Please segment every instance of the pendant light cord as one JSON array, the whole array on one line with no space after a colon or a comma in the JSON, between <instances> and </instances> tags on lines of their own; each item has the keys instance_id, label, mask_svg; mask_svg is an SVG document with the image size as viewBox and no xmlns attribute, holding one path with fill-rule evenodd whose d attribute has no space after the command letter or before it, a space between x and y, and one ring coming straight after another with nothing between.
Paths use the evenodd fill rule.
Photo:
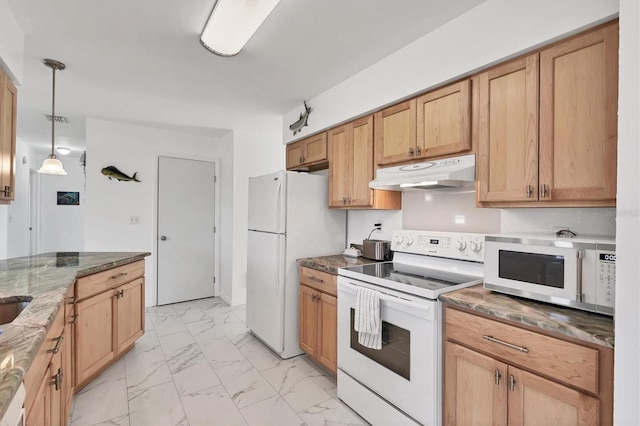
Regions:
<instances>
[{"instance_id":1,"label":"pendant light cord","mask_svg":"<svg viewBox=\"0 0 640 426\"><path fill-rule=\"evenodd\" d=\"M52 115L51 119L52 125L52 141L51 156L56 155L54 154L55 128L55 81L56 69L54 66L52 69L53 74L52 83Z\"/></svg>"}]
</instances>

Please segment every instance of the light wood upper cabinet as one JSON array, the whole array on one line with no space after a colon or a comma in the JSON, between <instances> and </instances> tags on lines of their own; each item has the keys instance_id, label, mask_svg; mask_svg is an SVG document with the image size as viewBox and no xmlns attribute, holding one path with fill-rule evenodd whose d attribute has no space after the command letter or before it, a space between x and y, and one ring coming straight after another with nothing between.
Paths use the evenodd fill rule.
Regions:
<instances>
[{"instance_id":1,"label":"light wood upper cabinet","mask_svg":"<svg viewBox=\"0 0 640 426\"><path fill-rule=\"evenodd\" d=\"M375 131L376 139L376 161L378 165L387 165L406 161L415 158L416 144L416 98L390 107L376 113L375 117L376 127Z\"/></svg>"},{"instance_id":2,"label":"light wood upper cabinet","mask_svg":"<svg viewBox=\"0 0 640 426\"><path fill-rule=\"evenodd\" d=\"M327 133L323 132L288 145L286 146L286 166L287 170L312 171L326 169L328 165L327 160Z\"/></svg>"},{"instance_id":3,"label":"light wood upper cabinet","mask_svg":"<svg viewBox=\"0 0 640 426\"><path fill-rule=\"evenodd\" d=\"M7 75L0 71L0 204L6 204L15 199L15 160L16 138L17 96L17 90Z\"/></svg>"},{"instance_id":4,"label":"light wood upper cabinet","mask_svg":"<svg viewBox=\"0 0 640 426\"><path fill-rule=\"evenodd\" d=\"M374 190L369 187L369 183L374 177L374 145L373 140L374 126L374 116L370 115L330 130L328 132L329 162L329 208L363 209L401 209L401 193L390 191Z\"/></svg>"},{"instance_id":5,"label":"light wood upper cabinet","mask_svg":"<svg viewBox=\"0 0 640 426\"><path fill-rule=\"evenodd\" d=\"M462 152L471 150L471 81L468 79L425 94L417 98L417 140L415 157L420 158L426 158Z\"/></svg>"},{"instance_id":6,"label":"light wood upper cabinet","mask_svg":"<svg viewBox=\"0 0 640 426\"><path fill-rule=\"evenodd\" d=\"M478 149L477 168L477 200L480 205L500 207L505 206L598 206L615 205L617 172L618 22L614 22L571 38L523 58L512 61L475 76L479 84L476 132Z\"/></svg>"},{"instance_id":7,"label":"light wood upper cabinet","mask_svg":"<svg viewBox=\"0 0 640 426\"><path fill-rule=\"evenodd\" d=\"M477 76L479 102L477 131L478 143L477 170L478 200L482 202L499 201L536 201L538 184L538 85L539 55L536 53L499 66Z\"/></svg>"},{"instance_id":8,"label":"light wood upper cabinet","mask_svg":"<svg viewBox=\"0 0 640 426\"><path fill-rule=\"evenodd\" d=\"M614 200L616 195L618 67L618 23L611 24L559 43L540 52L540 199L558 201L587 200Z\"/></svg>"}]
</instances>

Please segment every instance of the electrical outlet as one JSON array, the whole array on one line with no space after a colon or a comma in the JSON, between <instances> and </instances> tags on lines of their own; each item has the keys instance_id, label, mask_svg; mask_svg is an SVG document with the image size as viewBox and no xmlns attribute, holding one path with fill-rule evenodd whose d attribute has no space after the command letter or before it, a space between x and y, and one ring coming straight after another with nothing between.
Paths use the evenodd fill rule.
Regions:
<instances>
[{"instance_id":1,"label":"electrical outlet","mask_svg":"<svg viewBox=\"0 0 640 426\"><path fill-rule=\"evenodd\" d=\"M139 225L140 223L140 216L136 215L131 215L129 219L129 224L132 225Z\"/></svg>"}]
</instances>

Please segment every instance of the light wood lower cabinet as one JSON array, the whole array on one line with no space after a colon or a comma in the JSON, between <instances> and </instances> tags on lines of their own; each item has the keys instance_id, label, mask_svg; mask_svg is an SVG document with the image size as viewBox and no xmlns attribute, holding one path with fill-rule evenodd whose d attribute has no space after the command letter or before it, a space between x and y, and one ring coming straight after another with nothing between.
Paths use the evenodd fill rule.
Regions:
<instances>
[{"instance_id":1,"label":"light wood lower cabinet","mask_svg":"<svg viewBox=\"0 0 640 426\"><path fill-rule=\"evenodd\" d=\"M75 336L76 372L76 386L80 389L121 355L132 347L137 339L144 334L144 261L141 261L103 272L99 277L93 276L85 277L78 280L76 294L82 295L76 305L77 320ZM91 295L91 289L98 289L99 293ZM122 283L128 279L134 280Z\"/></svg>"},{"instance_id":2,"label":"light wood lower cabinet","mask_svg":"<svg viewBox=\"0 0 640 426\"><path fill-rule=\"evenodd\" d=\"M66 424L67 402L68 398L64 393L63 382L66 372L64 368L63 361L68 354L66 351L64 327L65 312L63 307L61 307L48 332L41 347L25 377L25 388L26 392L24 405L26 416L26 425L33 425L43 426Z\"/></svg>"},{"instance_id":3,"label":"light wood lower cabinet","mask_svg":"<svg viewBox=\"0 0 640 426\"><path fill-rule=\"evenodd\" d=\"M613 352L610 348L590 346L550 336L448 307L445 309L444 424L451 425L484 424L503 425L543 424L548 425L595 425L612 423Z\"/></svg>"},{"instance_id":4,"label":"light wood lower cabinet","mask_svg":"<svg viewBox=\"0 0 640 426\"><path fill-rule=\"evenodd\" d=\"M335 374L337 370L337 281L336 276L309 268L300 267L299 341L301 349Z\"/></svg>"}]
</instances>

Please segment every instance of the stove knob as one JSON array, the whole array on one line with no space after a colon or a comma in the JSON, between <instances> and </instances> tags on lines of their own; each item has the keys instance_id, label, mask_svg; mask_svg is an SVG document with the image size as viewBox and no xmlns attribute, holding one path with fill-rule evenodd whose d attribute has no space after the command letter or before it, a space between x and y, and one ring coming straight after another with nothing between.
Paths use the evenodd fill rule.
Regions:
<instances>
[{"instance_id":1,"label":"stove knob","mask_svg":"<svg viewBox=\"0 0 640 426\"><path fill-rule=\"evenodd\" d=\"M463 252L466 248L466 242L463 240L458 240L456 244L456 249L457 247L458 251Z\"/></svg>"},{"instance_id":2,"label":"stove knob","mask_svg":"<svg viewBox=\"0 0 640 426\"><path fill-rule=\"evenodd\" d=\"M396 237L396 242L399 246L403 241L404 239L404 235L400 234L397 234Z\"/></svg>"},{"instance_id":3,"label":"stove knob","mask_svg":"<svg viewBox=\"0 0 640 426\"><path fill-rule=\"evenodd\" d=\"M474 253L478 253L482 250L483 244L482 242L475 241L471 241L470 244L470 248Z\"/></svg>"},{"instance_id":4,"label":"stove knob","mask_svg":"<svg viewBox=\"0 0 640 426\"><path fill-rule=\"evenodd\" d=\"M412 236L408 236L407 238L406 245L407 247L412 245L414 241Z\"/></svg>"}]
</instances>

